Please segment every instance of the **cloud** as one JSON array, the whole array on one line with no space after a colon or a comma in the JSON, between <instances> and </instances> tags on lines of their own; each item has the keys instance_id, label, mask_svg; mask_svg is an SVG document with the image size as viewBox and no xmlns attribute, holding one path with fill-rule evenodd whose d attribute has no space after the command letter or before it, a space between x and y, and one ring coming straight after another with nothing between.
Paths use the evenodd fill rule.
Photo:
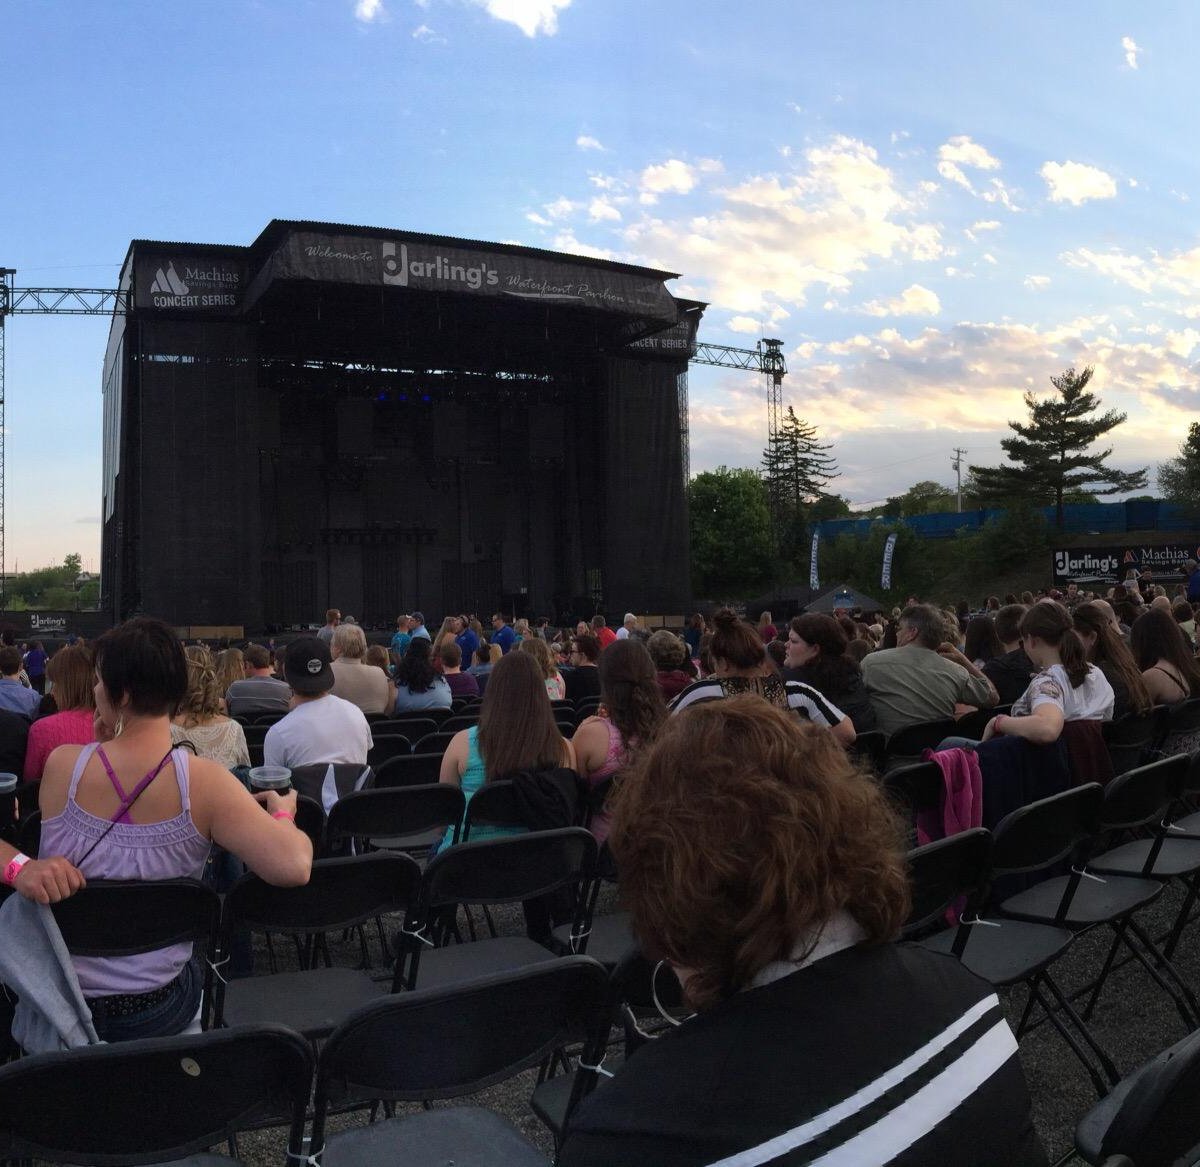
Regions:
<instances>
[{"instance_id":1,"label":"cloud","mask_svg":"<svg viewBox=\"0 0 1200 1167\"><path fill-rule=\"evenodd\" d=\"M1042 275L1031 275L1026 277L1023 283L1026 288L1035 291L1039 291L1049 286L1051 282L1050 278Z\"/></svg>"},{"instance_id":2,"label":"cloud","mask_svg":"<svg viewBox=\"0 0 1200 1167\"><path fill-rule=\"evenodd\" d=\"M599 140L594 137L587 135L581 135L577 137L575 144L581 150L589 150L602 151L605 149Z\"/></svg>"},{"instance_id":3,"label":"cloud","mask_svg":"<svg viewBox=\"0 0 1200 1167\"><path fill-rule=\"evenodd\" d=\"M1071 161L1060 163L1048 161L1041 168L1039 172L1049 188L1049 197L1052 202L1069 202L1077 207L1088 200L1115 198L1117 193L1116 181L1109 174L1095 167Z\"/></svg>"},{"instance_id":4,"label":"cloud","mask_svg":"<svg viewBox=\"0 0 1200 1167\"><path fill-rule=\"evenodd\" d=\"M687 194L693 190L701 173L712 173L721 170L720 162L709 159L702 159L694 167L678 159L670 159L664 163L645 167L639 178L639 201L644 205L654 205L662 193Z\"/></svg>"},{"instance_id":5,"label":"cloud","mask_svg":"<svg viewBox=\"0 0 1200 1167\"><path fill-rule=\"evenodd\" d=\"M762 335L762 322L754 317L741 315L732 317L725 326L731 331L737 333L756 335Z\"/></svg>"},{"instance_id":6,"label":"cloud","mask_svg":"<svg viewBox=\"0 0 1200 1167\"><path fill-rule=\"evenodd\" d=\"M382 0L356 0L354 11L355 19L363 23L372 23L384 19L387 15Z\"/></svg>"},{"instance_id":7,"label":"cloud","mask_svg":"<svg viewBox=\"0 0 1200 1167\"><path fill-rule=\"evenodd\" d=\"M918 284L913 284L907 288L898 296L886 301L875 300L864 305L862 311L873 316L937 316L941 310L940 300L934 292Z\"/></svg>"},{"instance_id":8,"label":"cloud","mask_svg":"<svg viewBox=\"0 0 1200 1167\"><path fill-rule=\"evenodd\" d=\"M90 515L77 518L73 521L77 524L98 525L101 523L101 517L98 515Z\"/></svg>"},{"instance_id":9,"label":"cloud","mask_svg":"<svg viewBox=\"0 0 1200 1167\"><path fill-rule=\"evenodd\" d=\"M598 197L591 200L588 210L589 218L592 222L609 221L620 221L622 217L620 212L611 202L604 198Z\"/></svg>"},{"instance_id":10,"label":"cloud","mask_svg":"<svg viewBox=\"0 0 1200 1167\"><path fill-rule=\"evenodd\" d=\"M1132 70L1138 70L1138 55L1140 48L1130 36L1123 36L1121 42L1126 66Z\"/></svg>"},{"instance_id":11,"label":"cloud","mask_svg":"<svg viewBox=\"0 0 1200 1167\"><path fill-rule=\"evenodd\" d=\"M569 7L571 0L471 0L475 5L482 8L495 19L516 25L528 37L535 37L540 33L550 37L558 32L558 12Z\"/></svg>"},{"instance_id":12,"label":"cloud","mask_svg":"<svg viewBox=\"0 0 1200 1167\"><path fill-rule=\"evenodd\" d=\"M974 142L967 135L960 135L951 138L939 148L939 159L969 166L976 169L989 170L999 169L1001 164L986 148Z\"/></svg>"},{"instance_id":13,"label":"cloud","mask_svg":"<svg viewBox=\"0 0 1200 1167\"><path fill-rule=\"evenodd\" d=\"M429 26L425 24L420 24L411 34L412 38L420 41L424 43L446 43L446 39Z\"/></svg>"},{"instance_id":14,"label":"cloud","mask_svg":"<svg viewBox=\"0 0 1200 1167\"><path fill-rule=\"evenodd\" d=\"M970 229L975 232L988 231L999 229L1001 225L999 221L995 220L981 220L972 224Z\"/></svg>"}]
</instances>

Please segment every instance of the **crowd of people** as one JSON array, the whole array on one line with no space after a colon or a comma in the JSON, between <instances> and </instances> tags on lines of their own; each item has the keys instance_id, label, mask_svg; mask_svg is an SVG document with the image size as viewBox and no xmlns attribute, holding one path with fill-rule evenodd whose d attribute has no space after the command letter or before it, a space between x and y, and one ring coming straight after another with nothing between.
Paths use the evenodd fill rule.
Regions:
<instances>
[{"instance_id":1,"label":"crowd of people","mask_svg":"<svg viewBox=\"0 0 1200 1167\"><path fill-rule=\"evenodd\" d=\"M243 779L251 759L244 727L263 713L276 716L262 743L264 764L368 763L374 720L477 705L478 719L445 744L439 781L459 786L468 800L491 781L570 770L595 802L589 829L613 854L640 943L672 965L697 1016L584 1102L560 1160L580 1167L621 1162L706 1163L808 1128L871 1082L891 1081L897 1067L969 1016L987 1019L994 1060L953 1098L955 1120L992 1133L986 1163L1042 1163L1012 1035L990 990L951 959L894 943L909 906L901 823L852 749L859 736L983 713L972 736L948 734L942 746L974 749L983 768L1006 766L1013 747L1044 752L1061 785L1071 781L1067 739L1109 720L1200 697L1194 599L1141 578L1095 595L1077 587L943 608L915 600L890 612L803 613L778 624L767 611L754 622L726 607L653 632L629 612L614 630L600 614L569 629L493 614L487 630L475 615L447 615L432 634L421 611L403 615L386 645L331 608L321 629L283 645L182 645L163 623L141 618L40 659L0 645L0 763L23 779L24 812L41 808L41 848L35 857L17 851L10 824L0 823L0 878L26 902L56 903L96 879L200 878L215 847L274 884L306 882L314 848L295 824L295 793L250 792ZM100 1040L178 1033L195 1019L200 982L188 944L137 957L71 960ZM897 1164L955 1156L945 1117L931 1114L892 1149ZM758 1054L767 1039L803 1031L805 1041L786 1042L766 1093ZM873 1040L847 1044L839 1027L865 1007ZM525 905L531 937L547 940L555 917ZM555 702L585 712L568 730L555 718ZM1168 752L1196 752L1191 736L1162 744ZM472 840L521 829L497 826L473 829ZM41 665L44 694L21 671Z\"/></svg>"}]
</instances>

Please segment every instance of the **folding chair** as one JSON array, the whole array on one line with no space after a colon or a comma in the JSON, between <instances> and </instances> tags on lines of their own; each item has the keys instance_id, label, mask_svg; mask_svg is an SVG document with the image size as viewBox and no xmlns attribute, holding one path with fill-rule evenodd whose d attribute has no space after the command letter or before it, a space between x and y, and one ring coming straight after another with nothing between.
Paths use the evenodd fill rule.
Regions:
<instances>
[{"instance_id":1,"label":"folding chair","mask_svg":"<svg viewBox=\"0 0 1200 1167\"><path fill-rule=\"evenodd\" d=\"M969 738L977 740L981 739L987 725L994 717L1009 714L1012 705L1004 705L988 709L978 709L964 715L956 720L956 730L954 736Z\"/></svg>"},{"instance_id":2,"label":"folding chair","mask_svg":"<svg viewBox=\"0 0 1200 1167\"><path fill-rule=\"evenodd\" d=\"M394 757L374 768L373 788L400 786L433 784L439 782L443 753L415 753L408 756Z\"/></svg>"},{"instance_id":3,"label":"folding chair","mask_svg":"<svg viewBox=\"0 0 1200 1167\"><path fill-rule=\"evenodd\" d=\"M1200 1112L1194 1103L1200 1090L1200 1033L1195 1031L1133 1072L1079 1121L1074 1138L1076 1153L1089 1164L1115 1164L1118 1160L1143 1166L1192 1163L1200 1159Z\"/></svg>"},{"instance_id":4,"label":"folding chair","mask_svg":"<svg viewBox=\"0 0 1200 1167\"><path fill-rule=\"evenodd\" d=\"M357 763L315 763L292 767L291 778L292 786L300 797L314 801L321 809L326 816L337 801L349 793L369 787L373 781L374 774L370 766Z\"/></svg>"},{"instance_id":5,"label":"folding chair","mask_svg":"<svg viewBox=\"0 0 1200 1167\"><path fill-rule=\"evenodd\" d=\"M458 731L452 732L439 731L434 733L428 734L416 741L413 747L413 753L435 753L442 756L448 747L450 742Z\"/></svg>"},{"instance_id":6,"label":"folding chair","mask_svg":"<svg viewBox=\"0 0 1200 1167\"><path fill-rule=\"evenodd\" d=\"M916 817L922 813L935 813L940 809L945 795L945 782L941 769L934 761L913 763L893 768L884 775L882 781L885 792L894 805L906 815L910 830L910 844L915 845L917 840Z\"/></svg>"},{"instance_id":7,"label":"folding chair","mask_svg":"<svg viewBox=\"0 0 1200 1167\"><path fill-rule=\"evenodd\" d=\"M1113 942L1082 1017L1090 1018L1120 946L1124 946L1171 999L1190 1030L1200 1017L1200 1006L1191 987L1134 917L1137 912L1159 898L1165 886L1161 880L1113 874L1100 875L1077 863L1069 875L1057 876L1006 899L998 906L1001 915L1034 922L1046 923L1080 932L1105 924L1113 931ZM1159 764L1133 769L1113 779L1105 788L1098 828L1107 835L1148 829L1161 835L1169 811L1179 792L1177 769Z\"/></svg>"},{"instance_id":8,"label":"folding chair","mask_svg":"<svg viewBox=\"0 0 1200 1167\"><path fill-rule=\"evenodd\" d=\"M248 747L263 746L267 733L272 726L267 723L261 723L257 721L242 728Z\"/></svg>"},{"instance_id":9,"label":"folding chair","mask_svg":"<svg viewBox=\"0 0 1200 1167\"><path fill-rule=\"evenodd\" d=\"M1170 754L1181 752L1177 749L1178 739L1188 738L1200 731L1200 698L1191 698L1165 708L1161 729L1163 735L1160 744L1165 753Z\"/></svg>"},{"instance_id":10,"label":"folding chair","mask_svg":"<svg viewBox=\"0 0 1200 1167\"><path fill-rule=\"evenodd\" d=\"M452 733L478 725L479 719L479 713L477 709L469 712L458 713L445 721L441 727L441 731Z\"/></svg>"},{"instance_id":11,"label":"folding chair","mask_svg":"<svg viewBox=\"0 0 1200 1167\"><path fill-rule=\"evenodd\" d=\"M435 783L421 786L404 786L366 790L347 795L333 806L326 827L326 850L333 853L341 844L352 841L360 848L403 851L419 861L433 844L441 840L447 827L453 829L453 843L457 843L466 803L460 787L447 783Z\"/></svg>"},{"instance_id":12,"label":"folding chair","mask_svg":"<svg viewBox=\"0 0 1200 1167\"><path fill-rule=\"evenodd\" d=\"M411 754L412 749L409 737L398 734L373 734L373 744L368 753L367 762L373 767L380 765L390 759Z\"/></svg>"},{"instance_id":13,"label":"folding chair","mask_svg":"<svg viewBox=\"0 0 1200 1167\"><path fill-rule=\"evenodd\" d=\"M887 735L880 731L867 731L858 734L855 741L848 749L850 756L860 761L869 767L874 774L882 776L885 766Z\"/></svg>"},{"instance_id":14,"label":"folding chair","mask_svg":"<svg viewBox=\"0 0 1200 1167\"><path fill-rule=\"evenodd\" d=\"M1040 1004L1046 1016L1086 1070L1101 1097L1119 1078L1115 1065L1053 979L1048 969L1073 945L1075 933L1061 926L979 916L991 878L998 874L1046 870L1077 854L1092 836L1098 819L1102 788L1094 783L1044 799L1013 812L998 825L994 837L980 827L920 847L908 853L914 904L903 934L912 938L941 923L951 905L964 902L957 926L918 941L925 947L953 955L969 969L998 988L1023 983L1028 991L1026 1007L1015 1032L1018 1039L1027 1031L1034 1004ZM1082 1046L1086 1045L1099 1064L1098 1070Z\"/></svg>"},{"instance_id":15,"label":"folding chair","mask_svg":"<svg viewBox=\"0 0 1200 1167\"><path fill-rule=\"evenodd\" d=\"M589 831L573 827L473 842L465 842L441 852L430 861L422 878L413 926L402 938L401 956L408 955L405 983L410 990L475 979L495 972L556 959L549 949L527 937L497 936L465 943L450 943L456 932L455 920L458 904L487 906L533 900L563 889L579 889L591 876L596 858L596 844Z\"/></svg>"},{"instance_id":16,"label":"folding chair","mask_svg":"<svg viewBox=\"0 0 1200 1167\"><path fill-rule=\"evenodd\" d=\"M599 915L595 914L599 893L605 885L616 885L619 879L616 865L606 840L599 848L593 877L581 895L579 909L571 923L559 925L552 931L552 940L556 949L564 953L585 953L596 959L612 973L636 946L629 912L621 911Z\"/></svg>"},{"instance_id":17,"label":"folding chair","mask_svg":"<svg viewBox=\"0 0 1200 1167\"><path fill-rule=\"evenodd\" d=\"M281 720L287 715L287 711L275 711L273 712L265 712L252 715L251 722L252 726L270 726Z\"/></svg>"},{"instance_id":18,"label":"folding chair","mask_svg":"<svg viewBox=\"0 0 1200 1167\"><path fill-rule=\"evenodd\" d=\"M279 1026L260 1026L98 1045L27 1057L0 1068L0 1161L31 1159L73 1165L154 1164L184 1160L212 1165L233 1163L232 1159L202 1151L226 1140L231 1142L239 1131L268 1125L289 1124L288 1157L302 1160L302 1142L313 1069L312 1049L299 1035Z\"/></svg>"},{"instance_id":19,"label":"folding chair","mask_svg":"<svg viewBox=\"0 0 1200 1167\"><path fill-rule=\"evenodd\" d=\"M924 749L935 748L947 737L960 736L958 724L952 717L908 725L888 738L884 770L889 770L896 766L919 761Z\"/></svg>"},{"instance_id":20,"label":"folding chair","mask_svg":"<svg viewBox=\"0 0 1200 1167\"><path fill-rule=\"evenodd\" d=\"M412 742L438 730L438 722L431 718L418 715L406 716L390 716L371 722L371 734L387 735L398 734L406 737Z\"/></svg>"},{"instance_id":21,"label":"folding chair","mask_svg":"<svg viewBox=\"0 0 1200 1167\"><path fill-rule=\"evenodd\" d=\"M1164 722L1164 712L1162 707L1156 707L1145 713L1130 713L1121 718L1103 723L1101 730L1115 773L1119 775L1141 764L1148 759L1151 750L1162 738Z\"/></svg>"},{"instance_id":22,"label":"folding chair","mask_svg":"<svg viewBox=\"0 0 1200 1167\"><path fill-rule=\"evenodd\" d=\"M333 1032L322 1051L318 1065L311 1147L324 1167L402 1163L407 1167L443 1167L450 1163L485 1163L492 1167L549 1167L547 1158L507 1121L488 1109L461 1106L441 1107L325 1135L329 1110L372 1100L427 1103L474 1093L544 1062L570 1042L585 1040L585 1057L596 1058L605 1034L607 979L601 966L586 957L569 957L532 967L512 970L474 982L400 994L361 1009ZM567 1108L568 1114L590 1082L580 1076Z\"/></svg>"},{"instance_id":23,"label":"folding chair","mask_svg":"<svg viewBox=\"0 0 1200 1167\"><path fill-rule=\"evenodd\" d=\"M569 740L573 738L576 727L575 714L563 711L555 714L555 723L559 731L563 737Z\"/></svg>"},{"instance_id":24,"label":"folding chair","mask_svg":"<svg viewBox=\"0 0 1200 1167\"><path fill-rule=\"evenodd\" d=\"M187 943L204 945L205 964L199 1017L202 1026L207 1026L213 986L212 965L217 949L217 932L221 909L219 896L211 887L193 878L156 881L92 881L72 896L51 907L67 948L76 957L124 957Z\"/></svg>"},{"instance_id":25,"label":"folding chair","mask_svg":"<svg viewBox=\"0 0 1200 1167\"><path fill-rule=\"evenodd\" d=\"M406 913L415 899L421 871L412 857L389 852L315 861L308 885L288 888L273 887L252 874L241 877L226 896L222 918L222 957L228 954L231 936L240 928L295 937L301 970L219 982L217 989L214 1025L234 1026L265 1021L279 1022L313 1039L329 1033L347 1013L387 991L361 969L333 968L323 934L354 927L387 913ZM322 953L327 967L315 967ZM364 965L367 957L365 937L362 942Z\"/></svg>"},{"instance_id":26,"label":"folding chair","mask_svg":"<svg viewBox=\"0 0 1200 1167\"><path fill-rule=\"evenodd\" d=\"M551 705L556 715L560 712L566 712L573 715L576 708L575 703L571 700L565 698L561 699L551 699Z\"/></svg>"}]
</instances>

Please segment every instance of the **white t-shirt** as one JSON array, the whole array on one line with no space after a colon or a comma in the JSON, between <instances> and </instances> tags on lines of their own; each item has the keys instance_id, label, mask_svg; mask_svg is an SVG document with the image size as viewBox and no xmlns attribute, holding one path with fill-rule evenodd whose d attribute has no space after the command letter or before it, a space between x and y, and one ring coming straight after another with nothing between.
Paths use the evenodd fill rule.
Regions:
<instances>
[{"instance_id":1,"label":"white t-shirt","mask_svg":"<svg viewBox=\"0 0 1200 1167\"><path fill-rule=\"evenodd\" d=\"M1060 664L1054 664L1034 675L1024 694L1012 705L1012 716L1025 716L1041 705L1052 704L1060 708L1066 721L1087 720L1112 720L1115 697L1112 688L1104 674L1094 665L1089 665L1087 677L1078 688L1072 687L1064 667Z\"/></svg>"},{"instance_id":2,"label":"white t-shirt","mask_svg":"<svg viewBox=\"0 0 1200 1167\"><path fill-rule=\"evenodd\" d=\"M269 765L282 765L290 768L315 763L351 763L365 765L373 741L366 718L357 706L330 693L317 700L301 704L267 730L264 745L264 762Z\"/></svg>"}]
</instances>

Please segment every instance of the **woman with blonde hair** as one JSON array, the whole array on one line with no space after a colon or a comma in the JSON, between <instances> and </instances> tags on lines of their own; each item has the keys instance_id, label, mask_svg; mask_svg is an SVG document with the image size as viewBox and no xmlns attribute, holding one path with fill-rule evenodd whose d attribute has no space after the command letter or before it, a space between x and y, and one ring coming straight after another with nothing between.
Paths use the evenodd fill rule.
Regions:
<instances>
[{"instance_id":1,"label":"woman with blonde hair","mask_svg":"<svg viewBox=\"0 0 1200 1167\"><path fill-rule=\"evenodd\" d=\"M240 649L231 647L221 651L216 655L215 666L219 691L222 696L221 703L221 709L225 712L223 696L234 682L246 679L244 657Z\"/></svg>"},{"instance_id":2,"label":"woman with blonde hair","mask_svg":"<svg viewBox=\"0 0 1200 1167\"><path fill-rule=\"evenodd\" d=\"M520 641L517 646L518 650L528 653L533 656L538 665L544 680L547 693L551 700L563 700L566 692L566 684L555 663L549 647L540 637L532 636Z\"/></svg>"},{"instance_id":3,"label":"woman with blonde hair","mask_svg":"<svg viewBox=\"0 0 1200 1167\"><path fill-rule=\"evenodd\" d=\"M91 650L83 644L76 644L59 650L47 663L46 676L50 680L57 713L34 720L28 735L23 775L25 782L40 781L48 756L59 746L68 744L81 745L94 741L93 721L95 708L93 686L95 682Z\"/></svg>"},{"instance_id":4,"label":"woman with blonde hair","mask_svg":"<svg viewBox=\"0 0 1200 1167\"><path fill-rule=\"evenodd\" d=\"M247 742L241 724L226 716L222 711L224 689L213 662L190 657L187 661L187 691L181 706L169 725L172 744L190 746L198 757L209 759L229 769L250 764Z\"/></svg>"},{"instance_id":5,"label":"woman with blonde hair","mask_svg":"<svg viewBox=\"0 0 1200 1167\"><path fill-rule=\"evenodd\" d=\"M388 687L388 697L385 709L389 711L394 708L396 697L396 687L389 666L390 662L388 649L381 645L373 644L367 648L364 659L366 665L376 667L382 671L387 681Z\"/></svg>"}]
</instances>

